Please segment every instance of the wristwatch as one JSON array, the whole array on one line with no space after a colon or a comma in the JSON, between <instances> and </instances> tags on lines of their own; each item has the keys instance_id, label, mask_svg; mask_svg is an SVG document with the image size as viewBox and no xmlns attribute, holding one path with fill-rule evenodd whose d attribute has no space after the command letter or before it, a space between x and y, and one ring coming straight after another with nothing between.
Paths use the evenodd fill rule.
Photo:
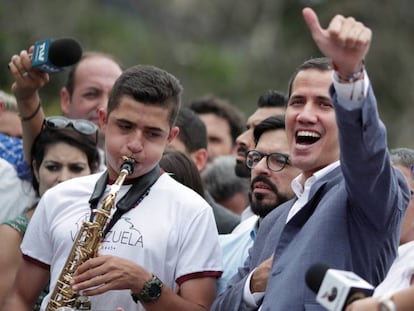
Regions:
<instances>
[{"instance_id":1,"label":"wristwatch","mask_svg":"<svg viewBox=\"0 0 414 311\"><path fill-rule=\"evenodd\" d=\"M380 298L379 302L379 306L378 310L381 311L395 311L397 310L395 304L392 299L392 295L388 295L381 298Z\"/></svg>"},{"instance_id":2,"label":"wristwatch","mask_svg":"<svg viewBox=\"0 0 414 311\"><path fill-rule=\"evenodd\" d=\"M140 293L136 294L137 293L131 293L131 296L135 303L138 303L138 301L145 302L153 302L157 300L161 295L163 284L161 280L156 276L152 274L152 278L144 284L144 286Z\"/></svg>"}]
</instances>

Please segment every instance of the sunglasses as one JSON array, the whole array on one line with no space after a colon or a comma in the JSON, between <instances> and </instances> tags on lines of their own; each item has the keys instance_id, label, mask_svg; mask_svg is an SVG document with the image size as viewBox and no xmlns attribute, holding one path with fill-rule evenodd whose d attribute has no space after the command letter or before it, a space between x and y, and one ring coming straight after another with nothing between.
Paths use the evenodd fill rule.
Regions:
<instances>
[{"instance_id":1,"label":"sunglasses","mask_svg":"<svg viewBox=\"0 0 414 311\"><path fill-rule=\"evenodd\" d=\"M44 123L44 127L55 129L61 129L65 128L69 126L73 127L78 133L85 135L95 135L97 142L98 130L98 126L94 123L90 121L81 119L71 119L61 116L53 116L45 118Z\"/></svg>"}]
</instances>

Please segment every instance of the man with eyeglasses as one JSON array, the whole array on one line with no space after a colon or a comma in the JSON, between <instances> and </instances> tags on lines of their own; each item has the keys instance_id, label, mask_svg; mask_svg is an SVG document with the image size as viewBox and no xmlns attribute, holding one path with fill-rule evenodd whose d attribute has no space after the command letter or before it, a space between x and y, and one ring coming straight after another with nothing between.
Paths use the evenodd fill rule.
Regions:
<instances>
[{"instance_id":1,"label":"man with eyeglasses","mask_svg":"<svg viewBox=\"0 0 414 311\"><path fill-rule=\"evenodd\" d=\"M246 165L251 171L251 209L255 215L248 218L235 228L231 234L223 235L219 237L223 252L224 271L220 279L218 279L218 294L224 290L231 278L243 264L248 255L248 250L253 244L259 225L263 218L278 206L292 198L294 194L291 188L291 181L300 173L299 169L292 166L289 161L289 148L286 135L284 115L278 115L267 118L258 124L256 126L253 133L255 148L247 152L246 159Z\"/></svg>"},{"instance_id":2,"label":"man with eyeglasses","mask_svg":"<svg viewBox=\"0 0 414 311\"><path fill-rule=\"evenodd\" d=\"M268 90L258 97L257 108L248 118L246 122L246 130L236 138L236 157L235 174L241 178L250 178L251 170L246 165L246 152L249 150L254 148L254 141L253 132L255 128L260 122L269 117L275 115L284 114L287 102L287 98L284 93L276 90ZM249 205L244 210L241 216L242 221L254 215Z\"/></svg>"}]
</instances>

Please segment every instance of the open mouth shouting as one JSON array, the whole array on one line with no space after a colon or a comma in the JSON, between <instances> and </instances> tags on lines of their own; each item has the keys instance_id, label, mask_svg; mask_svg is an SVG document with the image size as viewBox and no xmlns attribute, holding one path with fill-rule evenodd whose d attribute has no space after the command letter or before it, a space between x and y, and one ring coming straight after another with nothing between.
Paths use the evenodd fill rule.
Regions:
<instances>
[{"instance_id":1,"label":"open mouth shouting","mask_svg":"<svg viewBox=\"0 0 414 311\"><path fill-rule=\"evenodd\" d=\"M298 130L296 133L295 137L296 139L296 143L300 145L309 145L313 144L318 141L321 137L321 136L318 132L307 130Z\"/></svg>"}]
</instances>

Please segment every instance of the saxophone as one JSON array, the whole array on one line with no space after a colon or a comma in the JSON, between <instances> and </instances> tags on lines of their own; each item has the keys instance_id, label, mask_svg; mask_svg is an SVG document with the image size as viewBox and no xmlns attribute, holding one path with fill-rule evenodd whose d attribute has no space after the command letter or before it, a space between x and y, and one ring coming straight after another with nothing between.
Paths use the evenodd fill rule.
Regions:
<instances>
[{"instance_id":1,"label":"saxophone","mask_svg":"<svg viewBox=\"0 0 414 311\"><path fill-rule=\"evenodd\" d=\"M91 304L88 298L72 290L70 283L77 268L89 259L97 256L100 244L103 237L103 233L105 226L111 218L111 210L115 204L116 197L126 177L133 172L135 160L127 157L123 157L124 163L122 164L120 173L116 181L111 187L109 194L104 199L101 208L94 210L93 220L83 222L82 226L76 237L68 258L67 259L45 310L48 311L74 310L91 310Z\"/></svg>"}]
</instances>

